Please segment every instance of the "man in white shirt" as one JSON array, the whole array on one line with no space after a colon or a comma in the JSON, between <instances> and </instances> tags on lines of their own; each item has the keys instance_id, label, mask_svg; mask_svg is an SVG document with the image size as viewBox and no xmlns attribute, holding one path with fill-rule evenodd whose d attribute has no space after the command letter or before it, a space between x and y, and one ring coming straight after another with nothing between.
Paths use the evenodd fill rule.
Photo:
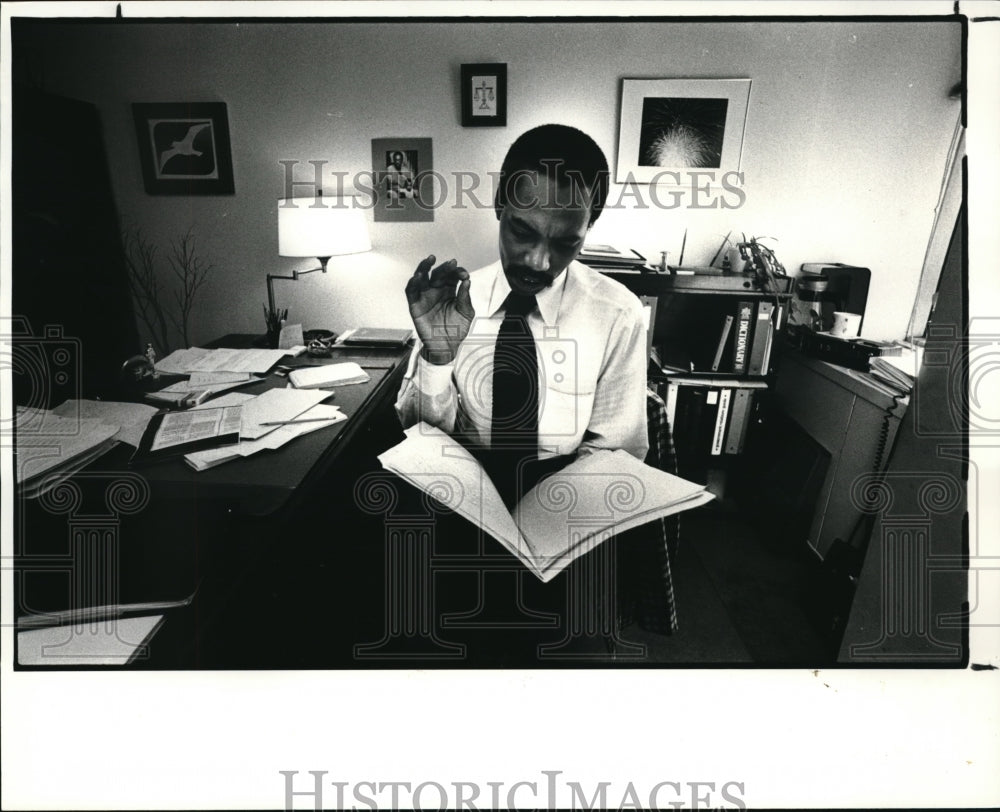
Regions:
<instances>
[{"instance_id":1,"label":"man in white shirt","mask_svg":"<svg viewBox=\"0 0 1000 812\"><path fill-rule=\"evenodd\" d=\"M641 460L647 452L645 324L639 299L621 285L576 261L587 233L600 214L607 196L608 170L603 153L591 138L577 129L560 125L545 125L526 132L511 146L501 169L495 203L499 229L499 262L470 273L453 260L434 266L435 256L424 258L405 289L418 340L396 406L405 428L422 420L460 438L486 461L502 446L505 457L513 444L519 454L517 494L498 488L509 504L530 488L541 475L592 449L624 449ZM530 334L514 341L528 342L527 356L500 356L498 337L518 315ZM500 419L498 402L505 396L519 398L535 415ZM523 395L512 394L526 376L533 379ZM501 378L503 364L517 367ZM509 430L497 430L501 421Z\"/></svg>"}]
</instances>

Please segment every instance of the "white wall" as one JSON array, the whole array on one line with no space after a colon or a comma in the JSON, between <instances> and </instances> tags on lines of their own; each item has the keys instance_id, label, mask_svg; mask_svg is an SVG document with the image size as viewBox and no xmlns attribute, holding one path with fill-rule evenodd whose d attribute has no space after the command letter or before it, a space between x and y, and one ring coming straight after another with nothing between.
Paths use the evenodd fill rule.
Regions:
<instances>
[{"instance_id":1,"label":"white wall","mask_svg":"<svg viewBox=\"0 0 1000 812\"><path fill-rule=\"evenodd\" d=\"M610 209L595 227L594 238L623 242L653 256L668 248L675 260L685 228L689 229L685 263L707 263L727 231L772 236L777 254L791 272L804 261L838 261L869 266L873 273L865 335L876 338L901 337L908 321L958 106L946 93L960 78L960 27L950 23L324 23L300 24L62 24L22 40L14 29L14 60L51 91L90 101L101 110L118 209L164 246L192 226L203 254L218 266L196 313L195 341L223 333L263 331L264 273L308 267L308 262L277 257L276 200L283 195L283 160L298 159L307 178L310 160L327 160L329 169L353 173L371 168L370 140L376 136L432 137L435 169L443 173L496 171L509 141L531 126L550 120L580 126L601 144L614 167L622 78L747 77L753 80L743 152L746 204L738 210ZM330 273L276 284L277 296L306 327L408 324L402 288L416 261L430 252L474 268L496 259L496 223L491 209L437 209L434 223L372 224L374 253L330 260ZM129 104L136 102L225 101L229 111L236 195L206 197L147 196L143 188ZM495 62L508 64L509 110L507 128L461 128L457 83L461 62Z\"/></svg>"}]
</instances>

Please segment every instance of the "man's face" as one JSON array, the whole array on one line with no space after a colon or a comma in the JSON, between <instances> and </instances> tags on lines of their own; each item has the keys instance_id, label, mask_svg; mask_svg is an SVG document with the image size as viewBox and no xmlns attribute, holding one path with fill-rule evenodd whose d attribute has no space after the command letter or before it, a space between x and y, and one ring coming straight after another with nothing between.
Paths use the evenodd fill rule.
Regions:
<instances>
[{"instance_id":1,"label":"man's face","mask_svg":"<svg viewBox=\"0 0 1000 812\"><path fill-rule=\"evenodd\" d=\"M393 152L391 158L391 162L395 169L400 170L402 166L403 158L402 154L399 152Z\"/></svg>"},{"instance_id":2,"label":"man's face","mask_svg":"<svg viewBox=\"0 0 1000 812\"><path fill-rule=\"evenodd\" d=\"M507 204L500 212L499 244L502 267L512 290L521 295L534 295L551 285L582 249L590 220L590 199L586 192L571 193L569 184L558 186L550 179L526 173L517 178Z\"/></svg>"}]
</instances>

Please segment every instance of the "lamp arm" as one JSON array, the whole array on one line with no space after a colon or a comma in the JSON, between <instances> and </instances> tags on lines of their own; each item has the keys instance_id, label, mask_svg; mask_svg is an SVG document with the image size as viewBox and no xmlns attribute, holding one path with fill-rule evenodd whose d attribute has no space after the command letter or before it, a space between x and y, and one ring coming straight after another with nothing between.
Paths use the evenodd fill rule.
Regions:
<instances>
[{"instance_id":1,"label":"lamp arm","mask_svg":"<svg viewBox=\"0 0 1000 812\"><path fill-rule=\"evenodd\" d=\"M276 313L273 285L273 280L278 279L285 279L297 281L300 276L317 271L321 271L326 274L329 257L319 257L320 265L319 267L298 271L293 271L291 275L282 275L269 273L266 275L267 283L268 303L269 313Z\"/></svg>"},{"instance_id":2,"label":"lamp arm","mask_svg":"<svg viewBox=\"0 0 1000 812\"><path fill-rule=\"evenodd\" d=\"M293 275L282 275L267 273L268 310L269 314L274 314L276 310L273 285L273 280L278 279L296 279L297 277Z\"/></svg>"}]
</instances>

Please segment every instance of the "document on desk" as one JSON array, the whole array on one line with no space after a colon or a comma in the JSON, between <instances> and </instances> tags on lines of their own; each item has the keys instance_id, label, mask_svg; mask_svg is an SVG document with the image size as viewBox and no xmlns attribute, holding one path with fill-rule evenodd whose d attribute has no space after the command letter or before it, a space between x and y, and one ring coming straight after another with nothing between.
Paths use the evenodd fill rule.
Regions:
<instances>
[{"instance_id":1,"label":"document on desk","mask_svg":"<svg viewBox=\"0 0 1000 812\"><path fill-rule=\"evenodd\" d=\"M233 446L190 453L184 456L186 463L199 472L264 450L275 450L297 437L329 426L347 419L347 415L336 406L319 404L314 406L300 415L297 419L303 421L286 424L255 440L245 440Z\"/></svg>"},{"instance_id":2,"label":"document on desk","mask_svg":"<svg viewBox=\"0 0 1000 812\"><path fill-rule=\"evenodd\" d=\"M289 352L285 350L257 349L220 349L208 350L196 347L183 350L177 350L155 364L158 372L180 374L231 372L254 373L265 373L276 363Z\"/></svg>"},{"instance_id":3,"label":"document on desk","mask_svg":"<svg viewBox=\"0 0 1000 812\"><path fill-rule=\"evenodd\" d=\"M248 373L192 373L189 379L172 384L150 395L174 395L189 394L195 392L220 392L254 383L263 379L259 377Z\"/></svg>"},{"instance_id":4,"label":"document on desk","mask_svg":"<svg viewBox=\"0 0 1000 812\"><path fill-rule=\"evenodd\" d=\"M129 444L134 447L138 447L142 435L151 418L158 412L156 408L142 404L110 401L82 400L70 399L51 411L53 415L66 418L80 418L97 420L106 425L119 425L120 429L113 439Z\"/></svg>"},{"instance_id":5,"label":"document on desk","mask_svg":"<svg viewBox=\"0 0 1000 812\"><path fill-rule=\"evenodd\" d=\"M241 430L241 439L251 440L259 438L275 430L275 426L265 426L260 424L292 420L330 396L331 392L317 389L300 390L275 388L243 402L243 418Z\"/></svg>"},{"instance_id":6,"label":"document on desk","mask_svg":"<svg viewBox=\"0 0 1000 812\"><path fill-rule=\"evenodd\" d=\"M179 446L210 441L227 442L227 438L239 439L241 428L241 406L211 408L199 411L191 410L180 412L171 412L164 415L150 445L150 451L155 452Z\"/></svg>"}]
</instances>

